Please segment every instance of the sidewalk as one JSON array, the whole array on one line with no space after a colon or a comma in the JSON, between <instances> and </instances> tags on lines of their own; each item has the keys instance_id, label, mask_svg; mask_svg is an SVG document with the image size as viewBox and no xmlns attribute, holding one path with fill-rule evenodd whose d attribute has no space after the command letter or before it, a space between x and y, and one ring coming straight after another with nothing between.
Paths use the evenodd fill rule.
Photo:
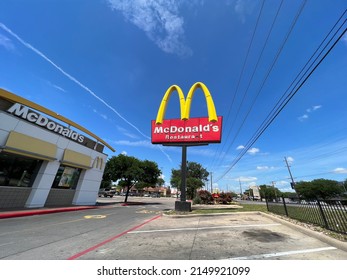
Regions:
<instances>
[{"instance_id":1,"label":"sidewalk","mask_svg":"<svg viewBox=\"0 0 347 280\"><path fill-rule=\"evenodd\" d=\"M120 202L105 203L101 203L97 202L96 205L84 206L71 205L71 206L50 207L32 208L9 209L0 209L0 219L12 218L28 216L37 215L41 215L54 213L74 211L93 209L104 207L108 205L120 204L121 206L142 205L146 203L140 202L130 202L126 203Z\"/></svg>"},{"instance_id":2,"label":"sidewalk","mask_svg":"<svg viewBox=\"0 0 347 280\"><path fill-rule=\"evenodd\" d=\"M13 209L9 210L3 209L0 213L0 219L12 218L19 217L27 216L38 215L48 214L61 212L76 211L82 210L93 209L98 208L98 206L66 206L64 207L40 208L26 209L17 209L13 210Z\"/></svg>"}]
</instances>

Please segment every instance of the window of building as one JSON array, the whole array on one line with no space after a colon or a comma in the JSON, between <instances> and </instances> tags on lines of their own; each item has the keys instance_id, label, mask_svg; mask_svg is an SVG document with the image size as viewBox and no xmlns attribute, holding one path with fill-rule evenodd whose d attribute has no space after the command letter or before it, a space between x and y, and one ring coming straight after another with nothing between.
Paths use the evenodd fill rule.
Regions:
<instances>
[{"instance_id":1,"label":"window of building","mask_svg":"<svg viewBox=\"0 0 347 280\"><path fill-rule=\"evenodd\" d=\"M63 165L60 165L52 186L52 188L69 189L75 189L77 185L78 181L81 171L81 169Z\"/></svg>"},{"instance_id":2,"label":"window of building","mask_svg":"<svg viewBox=\"0 0 347 280\"><path fill-rule=\"evenodd\" d=\"M0 152L0 186L30 187L32 187L32 185L38 172L43 161L41 160L31 158L4 152Z\"/></svg>"}]
</instances>

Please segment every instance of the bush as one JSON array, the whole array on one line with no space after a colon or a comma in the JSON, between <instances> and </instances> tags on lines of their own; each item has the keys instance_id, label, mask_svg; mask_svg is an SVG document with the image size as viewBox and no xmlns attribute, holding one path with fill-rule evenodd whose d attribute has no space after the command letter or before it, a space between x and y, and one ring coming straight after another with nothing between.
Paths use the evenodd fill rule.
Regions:
<instances>
[{"instance_id":1,"label":"bush","mask_svg":"<svg viewBox=\"0 0 347 280\"><path fill-rule=\"evenodd\" d=\"M213 203L213 198L210 192L209 192L205 190L202 190L198 191L196 198L198 202L199 201L201 202L199 203L195 203L198 204L208 204Z\"/></svg>"},{"instance_id":2,"label":"bush","mask_svg":"<svg viewBox=\"0 0 347 280\"><path fill-rule=\"evenodd\" d=\"M193 200L193 204L202 204L202 201L200 197L198 196L196 196Z\"/></svg>"},{"instance_id":3,"label":"bush","mask_svg":"<svg viewBox=\"0 0 347 280\"><path fill-rule=\"evenodd\" d=\"M232 197L233 197L231 193L225 193L223 192L219 194L219 198L217 198L217 203L222 204L227 204L232 202Z\"/></svg>"}]
</instances>

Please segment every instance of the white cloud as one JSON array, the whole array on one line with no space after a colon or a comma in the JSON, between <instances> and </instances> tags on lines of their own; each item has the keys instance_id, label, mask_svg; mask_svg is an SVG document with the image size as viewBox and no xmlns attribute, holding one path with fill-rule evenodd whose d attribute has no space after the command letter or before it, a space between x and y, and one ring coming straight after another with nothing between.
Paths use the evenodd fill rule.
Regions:
<instances>
[{"instance_id":1,"label":"white cloud","mask_svg":"<svg viewBox=\"0 0 347 280\"><path fill-rule=\"evenodd\" d=\"M182 56L190 56L192 53L191 49L182 43L184 36L184 27L183 29L184 22L183 18L178 15L178 10L180 3L179 1L169 0L149 0L145 1L141 0L135 0L131 1L125 0L108 0L111 9L121 11L124 17L129 21L145 32L148 38L154 42L159 48L165 52L175 54Z\"/></svg>"},{"instance_id":2,"label":"white cloud","mask_svg":"<svg viewBox=\"0 0 347 280\"><path fill-rule=\"evenodd\" d=\"M250 155L254 155L260 151L258 148L252 148L248 150L247 153L252 154Z\"/></svg>"},{"instance_id":3,"label":"white cloud","mask_svg":"<svg viewBox=\"0 0 347 280\"><path fill-rule=\"evenodd\" d=\"M307 114L301 115L303 116L298 117L298 120L302 122L303 121L309 118L309 114L310 114L315 111L321 108L323 106L321 105L315 105L307 109L306 110Z\"/></svg>"},{"instance_id":4,"label":"white cloud","mask_svg":"<svg viewBox=\"0 0 347 280\"><path fill-rule=\"evenodd\" d=\"M288 158L287 156L287 160L289 164L290 163L294 162L294 158L289 156Z\"/></svg>"},{"instance_id":5,"label":"white cloud","mask_svg":"<svg viewBox=\"0 0 347 280\"><path fill-rule=\"evenodd\" d=\"M274 167L264 166L257 166L256 169L259 170L267 170L274 169Z\"/></svg>"},{"instance_id":6,"label":"white cloud","mask_svg":"<svg viewBox=\"0 0 347 280\"><path fill-rule=\"evenodd\" d=\"M257 180L257 177L246 177L242 176L236 179L235 180L235 181L246 182L252 182Z\"/></svg>"},{"instance_id":7,"label":"white cloud","mask_svg":"<svg viewBox=\"0 0 347 280\"><path fill-rule=\"evenodd\" d=\"M302 122L303 121L307 119L308 119L309 116L306 114L303 115L299 117L298 116L298 120Z\"/></svg>"},{"instance_id":8,"label":"white cloud","mask_svg":"<svg viewBox=\"0 0 347 280\"><path fill-rule=\"evenodd\" d=\"M323 105L317 105L312 107L313 111L320 109L322 106Z\"/></svg>"},{"instance_id":9,"label":"white cloud","mask_svg":"<svg viewBox=\"0 0 347 280\"><path fill-rule=\"evenodd\" d=\"M6 50L13 51L15 49L14 45L11 40L7 37L1 34L0 35L0 46L3 46Z\"/></svg>"},{"instance_id":10,"label":"white cloud","mask_svg":"<svg viewBox=\"0 0 347 280\"><path fill-rule=\"evenodd\" d=\"M127 155L127 152L126 151L122 151L121 154L123 155Z\"/></svg>"},{"instance_id":11,"label":"white cloud","mask_svg":"<svg viewBox=\"0 0 347 280\"><path fill-rule=\"evenodd\" d=\"M343 174L347 174L347 168L335 168L333 171L334 173Z\"/></svg>"},{"instance_id":12,"label":"white cloud","mask_svg":"<svg viewBox=\"0 0 347 280\"><path fill-rule=\"evenodd\" d=\"M236 149L236 150L240 150L245 148L245 146L241 145L239 145Z\"/></svg>"},{"instance_id":13,"label":"white cloud","mask_svg":"<svg viewBox=\"0 0 347 280\"><path fill-rule=\"evenodd\" d=\"M151 148L155 147L150 141L144 140L136 141L120 140L112 141L112 143L115 145L129 146L136 147L144 147Z\"/></svg>"}]
</instances>

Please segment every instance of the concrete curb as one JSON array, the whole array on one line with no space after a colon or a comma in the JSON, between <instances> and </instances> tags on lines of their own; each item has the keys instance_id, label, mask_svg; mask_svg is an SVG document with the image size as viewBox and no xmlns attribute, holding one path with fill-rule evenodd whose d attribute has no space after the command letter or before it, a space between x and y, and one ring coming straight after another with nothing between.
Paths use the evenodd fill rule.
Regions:
<instances>
[{"instance_id":1,"label":"concrete curb","mask_svg":"<svg viewBox=\"0 0 347 280\"><path fill-rule=\"evenodd\" d=\"M62 212L77 211L81 210L94 209L99 207L97 206L79 206L75 207L64 207L60 208L42 209L22 210L15 211L1 212L0 213L0 219L14 218L19 217L29 216L38 215L48 214Z\"/></svg>"},{"instance_id":2,"label":"concrete curb","mask_svg":"<svg viewBox=\"0 0 347 280\"><path fill-rule=\"evenodd\" d=\"M190 218L204 216L217 216L236 215L240 215L245 214L250 215L260 215L260 212L256 211L245 211L243 212L222 213L218 213L200 214L178 214L172 215L163 213L163 216L171 218Z\"/></svg>"}]
</instances>

